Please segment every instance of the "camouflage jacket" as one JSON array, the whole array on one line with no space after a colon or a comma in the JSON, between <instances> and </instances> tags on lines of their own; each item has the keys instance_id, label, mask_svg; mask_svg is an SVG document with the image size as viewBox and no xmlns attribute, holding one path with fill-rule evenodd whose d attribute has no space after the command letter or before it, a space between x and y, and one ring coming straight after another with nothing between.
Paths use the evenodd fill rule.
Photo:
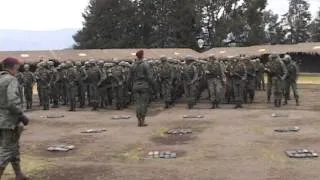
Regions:
<instances>
[{"instance_id":1,"label":"camouflage jacket","mask_svg":"<svg viewBox=\"0 0 320 180\"><path fill-rule=\"evenodd\" d=\"M34 75L33 73L29 71L25 71L23 74L23 81L25 86L32 86L34 83L35 82Z\"/></svg>"},{"instance_id":2,"label":"camouflage jacket","mask_svg":"<svg viewBox=\"0 0 320 180\"><path fill-rule=\"evenodd\" d=\"M18 82L17 78L13 76L6 71L2 71L1 73L0 71L0 95L1 93L0 100L0 129L15 129L19 122L18 121L18 117L22 115L24 113L23 112L21 108L21 103L20 94L18 88Z\"/></svg>"},{"instance_id":3,"label":"camouflage jacket","mask_svg":"<svg viewBox=\"0 0 320 180\"><path fill-rule=\"evenodd\" d=\"M149 70L150 69L148 65L144 62L138 62L135 62L132 68L130 78L131 76L131 81L133 85L133 90L142 90L147 89L154 88L154 83L151 74Z\"/></svg>"}]
</instances>

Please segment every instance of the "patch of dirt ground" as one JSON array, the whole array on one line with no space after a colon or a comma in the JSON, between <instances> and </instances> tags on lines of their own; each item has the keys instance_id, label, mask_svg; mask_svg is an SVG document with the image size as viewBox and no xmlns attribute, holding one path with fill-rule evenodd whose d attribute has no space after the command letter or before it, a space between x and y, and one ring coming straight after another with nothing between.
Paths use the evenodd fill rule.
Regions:
<instances>
[{"instance_id":1,"label":"patch of dirt ground","mask_svg":"<svg viewBox=\"0 0 320 180\"><path fill-rule=\"evenodd\" d=\"M133 106L123 111L117 111L108 109L92 112L89 108L75 112L68 112L66 107L47 111L35 110L27 113L31 120L22 137L21 142L22 165L27 174L34 180L172 180L296 180L314 180L319 179L320 173L316 167L320 167L320 159L289 159L283 152L288 149L301 148L308 148L320 152L320 115L319 108L320 86L314 86L307 85L300 88L301 106L296 107L293 99L288 105L278 109L273 108L272 104L266 104L266 91L257 92L255 103L251 105L245 105L244 109L234 110L231 105L221 105L221 109L211 110L208 101L203 97L194 110L188 110L183 100L171 109L163 110L161 102L152 103L147 119L148 127L138 129ZM149 151L169 151L177 153L177 159L146 159ZM45 150L50 144L75 144L75 149L66 153L52 153ZM167 135L167 131L173 128L189 128L193 130L193 134L181 135ZM291 127L298 126L302 129L295 133L277 133L273 130L280 127ZM81 131L93 128L107 128L106 132L95 134L80 134ZM111 120L113 115L130 115L132 119L120 120ZM12 167L7 167L3 179L13 179ZM53 119L40 118L44 115L62 114L66 117ZM205 118L195 119L183 119L184 115L203 115ZM275 118L271 116L274 112L283 116Z\"/></svg>"}]
</instances>

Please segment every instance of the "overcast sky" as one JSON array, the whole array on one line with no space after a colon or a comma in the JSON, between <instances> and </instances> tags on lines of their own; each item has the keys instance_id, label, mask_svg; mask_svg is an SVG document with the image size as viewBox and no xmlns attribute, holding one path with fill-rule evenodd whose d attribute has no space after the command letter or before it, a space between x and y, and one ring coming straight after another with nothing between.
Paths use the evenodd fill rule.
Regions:
<instances>
[{"instance_id":1,"label":"overcast sky","mask_svg":"<svg viewBox=\"0 0 320 180\"><path fill-rule=\"evenodd\" d=\"M0 0L0 29L10 29L33 30L54 30L66 28L81 28L83 19L81 15L87 5L89 0ZM269 4L268 8L279 14L283 14L287 11L288 7L288 0L269 0ZM320 6L320 0L308 0L311 4L311 10L313 15L315 15Z\"/></svg>"}]
</instances>

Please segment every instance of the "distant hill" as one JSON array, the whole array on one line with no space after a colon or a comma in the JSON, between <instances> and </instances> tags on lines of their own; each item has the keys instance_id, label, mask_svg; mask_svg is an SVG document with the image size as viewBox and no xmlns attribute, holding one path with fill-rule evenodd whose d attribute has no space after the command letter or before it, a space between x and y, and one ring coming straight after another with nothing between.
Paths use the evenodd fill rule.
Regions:
<instances>
[{"instance_id":1,"label":"distant hill","mask_svg":"<svg viewBox=\"0 0 320 180\"><path fill-rule=\"evenodd\" d=\"M38 50L56 50L68 48L72 47L74 43L72 36L79 30L77 29L65 29L50 31L37 31L15 30L0 30L0 51L15 51Z\"/></svg>"}]
</instances>

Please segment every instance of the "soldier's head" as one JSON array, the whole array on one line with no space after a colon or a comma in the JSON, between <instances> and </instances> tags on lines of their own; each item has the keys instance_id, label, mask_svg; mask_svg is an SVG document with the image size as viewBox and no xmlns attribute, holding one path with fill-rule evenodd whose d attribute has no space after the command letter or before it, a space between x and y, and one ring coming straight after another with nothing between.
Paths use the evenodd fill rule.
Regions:
<instances>
[{"instance_id":1,"label":"soldier's head","mask_svg":"<svg viewBox=\"0 0 320 180\"><path fill-rule=\"evenodd\" d=\"M71 61L67 61L66 64L66 68L69 68L73 66L73 63Z\"/></svg>"},{"instance_id":2,"label":"soldier's head","mask_svg":"<svg viewBox=\"0 0 320 180\"><path fill-rule=\"evenodd\" d=\"M209 54L208 61L212 62L216 60L217 60L215 56L212 54L210 56Z\"/></svg>"},{"instance_id":3,"label":"soldier's head","mask_svg":"<svg viewBox=\"0 0 320 180\"><path fill-rule=\"evenodd\" d=\"M90 68L90 62L88 61L87 60L84 64L84 66L88 68L89 66Z\"/></svg>"},{"instance_id":4,"label":"soldier's head","mask_svg":"<svg viewBox=\"0 0 320 180\"><path fill-rule=\"evenodd\" d=\"M121 61L119 64L120 66L125 67L126 67L126 62L125 61Z\"/></svg>"},{"instance_id":5,"label":"soldier's head","mask_svg":"<svg viewBox=\"0 0 320 180\"><path fill-rule=\"evenodd\" d=\"M185 60L186 64L189 64L195 61L195 58L189 55L185 57Z\"/></svg>"},{"instance_id":6,"label":"soldier's head","mask_svg":"<svg viewBox=\"0 0 320 180\"><path fill-rule=\"evenodd\" d=\"M142 50L140 50L136 53L137 61L142 61L144 56L144 51Z\"/></svg>"},{"instance_id":7,"label":"soldier's head","mask_svg":"<svg viewBox=\"0 0 320 180\"><path fill-rule=\"evenodd\" d=\"M279 59L280 58L278 54L270 54L269 57L269 61L275 61Z\"/></svg>"},{"instance_id":8,"label":"soldier's head","mask_svg":"<svg viewBox=\"0 0 320 180\"><path fill-rule=\"evenodd\" d=\"M92 67L96 65L96 61L94 59L90 59L89 62L90 66Z\"/></svg>"},{"instance_id":9,"label":"soldier's head","mask_svg":"<svg viewBox=\"0 0 320 180\"><path fill-rule=\"evenodd\" d=\"M20 66L20 61L18 59L10 57L7 58L2 61L3 70L4 69L8 71L8 72L14 76L18 73Z\"/></svg>"},{"instance_id":10,"label":"soldier's head","mask_svg":"<svg viewBox=\"0 0 320 180\"><path fill-rule=\"evenodd\" d=\"M29 64L25 64L24 66L24 70L27 71L31 70L30 69L30 65Z\"/></svg>"},{"instance_id":11,"label":"soldier's head","mask_svg":"<svg viewBox=\"0 0 320 180\"><path fill-rule=\"evenodd\" d=\"M50 66L50 68L54 66L54 62L53 61L49 61L47 62L48 66L49 68Z\"/></svg>"},{"instance_id":12,"label":"soldier's head","mask_svg":"<svg viewBox=\"0 0 320 180\"><path fill-rule=\"evenodd\" d=\"M161 56L160 59L161 62L163 63L168 61L168 58L165 56Z\"/></svg>"},{"instance_id":13,"label":"soldier's head","mask_svg":"<svg viewBox=\"0 0 320 180\"><path fill-rule=\"evenodd\" d=\"M77 61L75 64L76 67L81 67L82 65L80 61Z\"/></svg>"}]
</instances>

